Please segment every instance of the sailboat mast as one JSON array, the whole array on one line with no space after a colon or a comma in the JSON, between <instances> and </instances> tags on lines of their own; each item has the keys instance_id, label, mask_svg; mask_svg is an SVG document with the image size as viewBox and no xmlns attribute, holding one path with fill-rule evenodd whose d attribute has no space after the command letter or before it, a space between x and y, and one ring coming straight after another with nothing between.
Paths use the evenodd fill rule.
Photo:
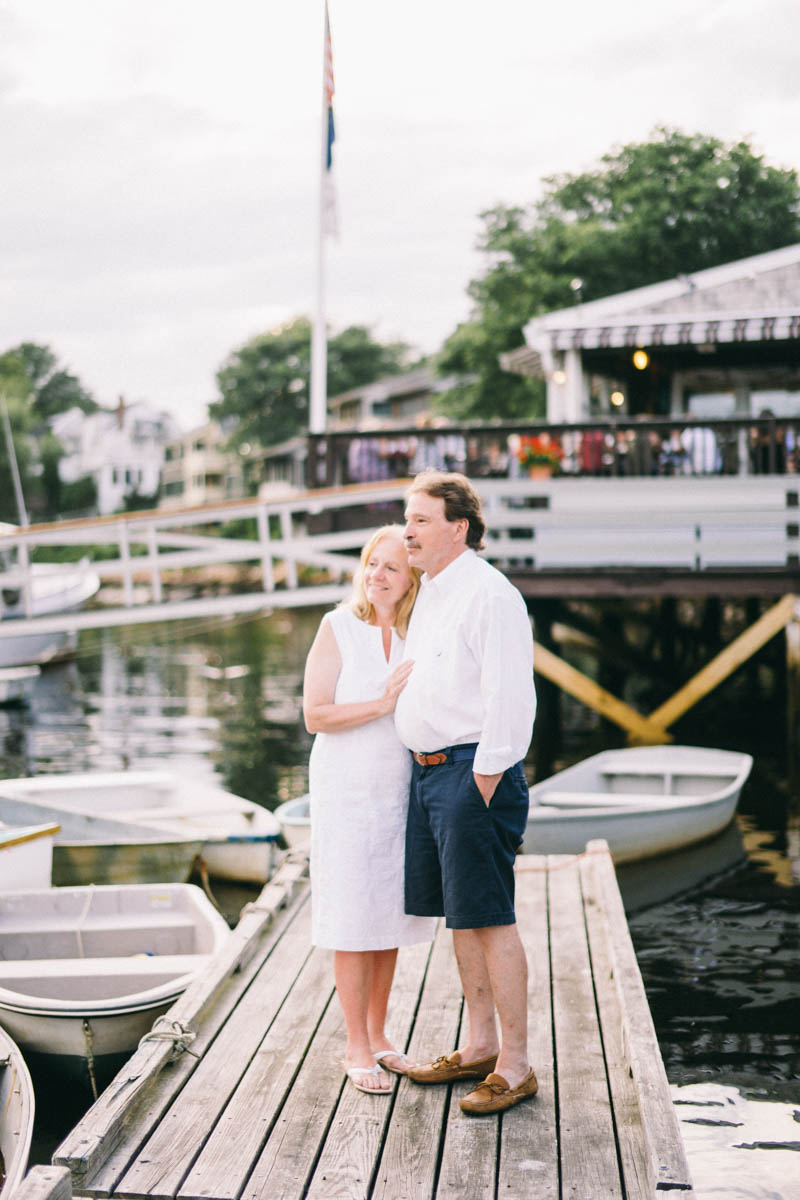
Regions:
<instances>
[{"instance_id":1,"label":"sailboat mast","mask_svg":"<svg viewBox=\"0 0 800 1200\"><path fill-rule=\"evenodd\" d=\"M21 482L11 429L5 395L0 391L0 407L2 411L3 424L9 462L11 471L20 523L21 528L27 527L29 523L22 490Z\"/></svg>"}]
</instances>

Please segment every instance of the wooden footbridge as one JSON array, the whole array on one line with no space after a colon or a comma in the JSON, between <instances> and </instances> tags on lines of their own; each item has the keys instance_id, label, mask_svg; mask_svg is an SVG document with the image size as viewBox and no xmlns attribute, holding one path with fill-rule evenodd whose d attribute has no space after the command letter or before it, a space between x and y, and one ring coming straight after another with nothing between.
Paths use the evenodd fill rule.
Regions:
<instances>
[{"instance_id":1,"label":"wooden footbridge","mask_svg":"<svg viewBox=\"0 0 800 1200\"><path fill-rule=\"evenodd\" d=\"M669 1190L693 1194L680 1132L606 844L598 841L577 858L518 858L518 922L530 962L529 1006L531 1057L541 1085L537 1097L497 1117L469 1118L456 1103L471 1084L423 1088L401 1078L389 1098L366 1096L347 1085L341 1064L344 1042L343 1018L333 990L330 953L311 947L306 861L288 861L244 914L226 949L158 1024L168 1039L145 1041L57 1151L41 1186L61 1187L61 1200L68 1196L158 1200L333 1200L442 1200L446 1197L560 1200L567 1197L642 1200ZM433 944L401 949L387 1028L398 1046L420 1061L457 1046L463 1003L449 932L442 925ZM42 1192L27 1194L24 1185L17 1200L46 1200Z\"/></svg>"},{"instance_id":2,"label":"wooden footbridge","mask_svg":"<svg viewBox=\"0 0 800 1200\"><path fill-rule=\"evenodd\" d=\"M536 670L625 730L632 740L651 742L670 740L669 726L780 631L786 629L792 712L800 712L800 610L793 596L800 591L800 485L793 474L675 478L477 479L487 522L487 557L508 575L529 601L550 597L739 595L772 599L775 603L746 631L654 713L641 714L541 645L537 647ZM271 500L256 498L190 510L164 510L29 527L0 538L0 551L17 551L17 584L32 614L31 565L68 548L93 552L93 567L114 598L89 611L33 616L0 622L0 638L113 625L267 611L279 607L334 604L346 593L360 547L377 524L402 519L405 479L310 491ZM223 594L209 595L208 573L225 580Z\"/></svg>"}]
</instances>

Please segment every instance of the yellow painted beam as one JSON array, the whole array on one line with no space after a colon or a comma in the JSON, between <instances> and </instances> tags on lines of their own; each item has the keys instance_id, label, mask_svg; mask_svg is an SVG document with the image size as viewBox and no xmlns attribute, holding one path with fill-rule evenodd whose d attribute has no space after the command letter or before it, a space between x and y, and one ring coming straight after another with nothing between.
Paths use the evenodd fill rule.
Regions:
<instances>
[{"instance_id":1,"label":"yellow painted beam","mask_svg":"<svg viewBox=\"0 0 800 1200\"><path fill-rule=\"evenodd\" d=\"M536 671L585 704L627 731L639 741L648 744L658 744L670 741L671 737L659 723L651 717L644 716L544 647L536 643L534 662Z\"/></svg>"},{"instance_id":2,"label":"yellow painted beam","mask_svg":"<svg viewBox=\"0 0 800 1200\"><path fill-rule=\"evenodd\" d=\"M792 620L795 612L796 597L789 593L768 610L752 625L714 658L668 700L650 714L649 720L662 727L667 728L737 669Z\"/></svg>"}]
</instances>

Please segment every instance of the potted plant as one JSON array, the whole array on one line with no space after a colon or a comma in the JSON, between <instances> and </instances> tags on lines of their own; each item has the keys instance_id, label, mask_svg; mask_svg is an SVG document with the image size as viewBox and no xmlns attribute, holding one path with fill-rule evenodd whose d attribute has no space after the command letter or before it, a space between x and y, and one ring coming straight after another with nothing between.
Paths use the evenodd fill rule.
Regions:
<instances>
[{"instance_id":1,"label":"potted plant","mask_svg":"<svg viewBox=\"0 0 800 1200\"><path fill-rule=\"evenodd\" d=\"M529 476L534 477L548 477L559 469L564 453L559 441L544 432L540 434L521 437L517 456L522 466L527 469Z\"/></svg>"}]
</instances>

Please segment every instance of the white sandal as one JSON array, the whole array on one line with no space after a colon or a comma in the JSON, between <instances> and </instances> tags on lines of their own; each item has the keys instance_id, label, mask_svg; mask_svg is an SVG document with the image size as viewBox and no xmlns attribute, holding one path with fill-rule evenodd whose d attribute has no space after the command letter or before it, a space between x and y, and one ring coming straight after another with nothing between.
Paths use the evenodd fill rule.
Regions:
<instances>
[{"instance_id":1,"label":"white sandal","mask_svg":"<svg viewBox=\"0 0 800 1200\"><path fill-rule=\"evenodd\" d=\"M376 1060L386 1071L402 1076L407 1074L408 1070L417 1065L404 1054L393 1049L386 1049L373 1053ZM387 1057L395 1057L401 1060L403 1064L401 1068L394 1067L383 1061Z\"/></svg>"},{"instance_id":2,"label":"white sandal","mask_svg":"<svg viewBox=\"0 0 800 1200\"><path fill-rule=\"evenodd\" d=\"M355 1088L360 1091L374 1095L387 1095L391 1093L392 1089L391 1084L386 1087L367 1087L357 1081L366 1077L371 1077L378 1078L383 1068L377 1062L372 1068L363 1068L353 1067L345 1069L345 1073Z\"/></svg>"}]
</instances>

